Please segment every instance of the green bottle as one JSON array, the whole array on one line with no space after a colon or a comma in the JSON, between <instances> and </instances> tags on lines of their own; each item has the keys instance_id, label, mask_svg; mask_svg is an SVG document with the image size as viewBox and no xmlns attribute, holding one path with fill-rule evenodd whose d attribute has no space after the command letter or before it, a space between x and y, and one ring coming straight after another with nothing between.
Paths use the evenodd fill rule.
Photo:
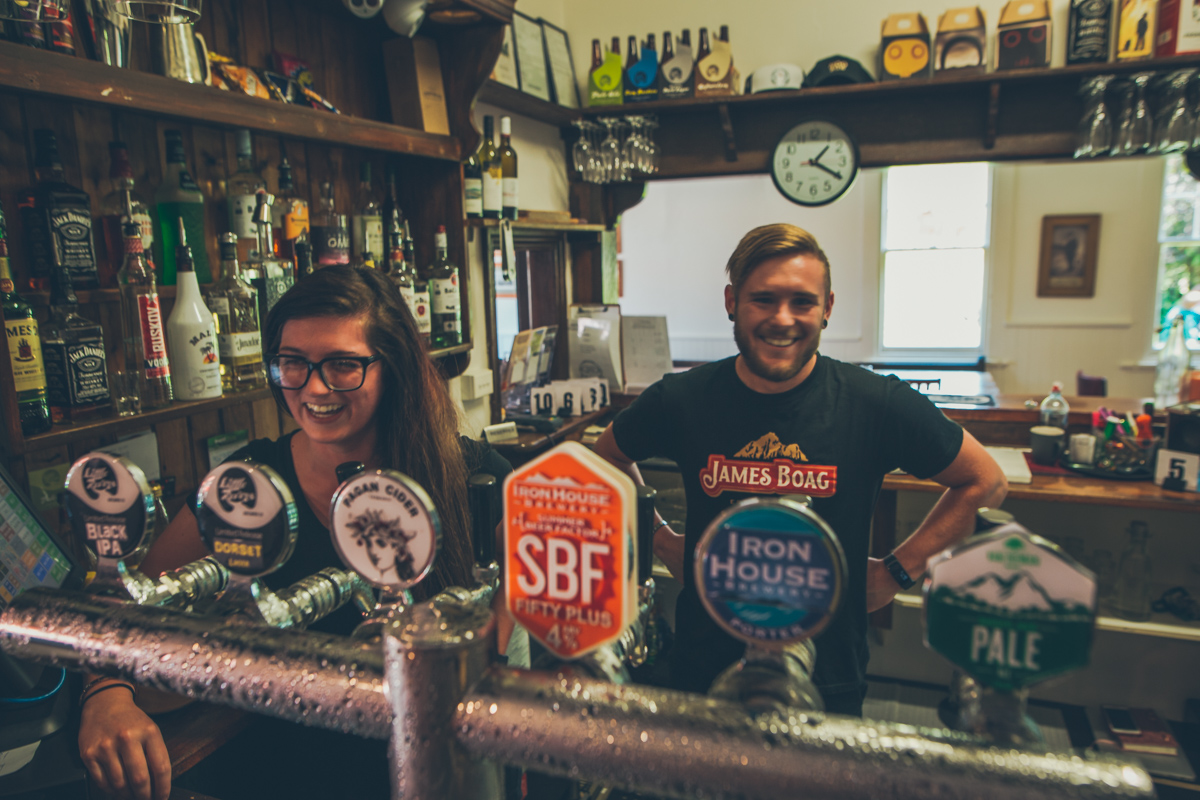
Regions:
<instances>
[{"instance_id":1,"label":"green bottle","mask_svg":"<svg viewBox=\"0 0 1200 800\"><path fill-rule=\"evenodd\" d=\"M9 263L6 240L0 237L0 312L2 312L19 411L22 435L26 437L48 431L52 425L46 391L46 379L38 323L30 306L16 293Z\"/></svg>"},{"instance_id":2,"label":"green bottle","mask_svg":"<svg viewBox=\"0 0 1200 800\"><path fill-rule=\"evenodd\" d=\"M155 240L157 261L161 268L161 285L176 285L176 252L179 245L179 220L182 220L188 240L196 244L193 253L194 269L199 284L211 283L211 272L206 249L202 244L206 241L205 232L204 197L187 168L181 132L177 130L166 130L165 135L167 162L166 174L156 194L157 236Z\"/></svg>"}]
</instances>

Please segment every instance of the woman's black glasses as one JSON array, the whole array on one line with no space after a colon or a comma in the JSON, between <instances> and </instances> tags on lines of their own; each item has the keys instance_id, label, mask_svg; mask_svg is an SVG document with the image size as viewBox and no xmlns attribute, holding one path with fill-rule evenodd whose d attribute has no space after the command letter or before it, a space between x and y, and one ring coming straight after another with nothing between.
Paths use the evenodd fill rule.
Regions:
<instances>
[{"instance_id":1,"label":"woman's black glasses","mask_svg":"<svg viewBox=\"0 0 1200 800\"><path fill-rule=\"evenodd\" d=\"M267 360L268 374L271 382L282 389L295 390L301 389L306 385L314 370L318 372L322 380L331 391L344 392L356 390L364 384L367 367L381 358L377 355L367 357L345 356L336 356L313 362L299 356L283 355L270 355Z\"/></svg>"}]
</instances>

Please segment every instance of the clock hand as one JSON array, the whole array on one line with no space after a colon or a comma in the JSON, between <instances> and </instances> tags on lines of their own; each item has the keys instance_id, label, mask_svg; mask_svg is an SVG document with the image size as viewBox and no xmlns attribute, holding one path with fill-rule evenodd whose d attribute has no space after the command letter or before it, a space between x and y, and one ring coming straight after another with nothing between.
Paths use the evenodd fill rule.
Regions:
<instances>
[{"instance_id":1,"label":"clock hand","mask_svg":"<svg viewBox=\"0 0 1200 800\"><path fill-rule=\"evenodd\" d=\"M818 162L812 160L811 165L828 173L839 179L839 180L843 178L842 174L833 170Z\"/></svg>"},{"instance_id":2,"label":"clock hand","mask_svg":"<svg viewBox=\"0 0 1200 800\"><path fill-rule=\"evenodd\" d=\"M815 166L829 149L830 145L826 145L814 158L810 159L809 163Z\"/></svg>"}]
</instances>

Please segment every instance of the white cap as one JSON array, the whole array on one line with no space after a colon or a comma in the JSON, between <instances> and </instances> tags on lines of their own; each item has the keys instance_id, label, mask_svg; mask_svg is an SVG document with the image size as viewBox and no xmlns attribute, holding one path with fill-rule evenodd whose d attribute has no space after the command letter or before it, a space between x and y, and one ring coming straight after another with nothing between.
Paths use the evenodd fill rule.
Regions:
<instances>
[{"instance_id":1,"label":"white cap","mask_svg":"<svg viewBox=\"0 0 1200 800\"><path fill-rule=\"evenodd\" d=\"M503 135L511 135L511 117L507 116L502 116L500 120L500 133Z\"/></svg>"}]
</instances>

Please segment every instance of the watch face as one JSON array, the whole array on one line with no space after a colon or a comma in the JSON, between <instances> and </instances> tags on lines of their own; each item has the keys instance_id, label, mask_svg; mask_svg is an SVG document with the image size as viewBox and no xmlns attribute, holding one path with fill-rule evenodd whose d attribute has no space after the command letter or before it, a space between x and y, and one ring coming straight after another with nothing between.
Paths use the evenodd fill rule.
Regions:
<instances>
[{"instance_id":1,"label":"watch face","mask_svg":"<svg viewBox=\"0 0 1200 800\"><path fill-rule=\"evenodd\" d=\"M810 121L794 127L782 138L775 149L772 164L772 177L779 191L786 197L796 203L808 206L824 205L837 199L851 186L858 170L858 152L853 140L839 126L823 121Z\"/></svg>"}]
</instances>

